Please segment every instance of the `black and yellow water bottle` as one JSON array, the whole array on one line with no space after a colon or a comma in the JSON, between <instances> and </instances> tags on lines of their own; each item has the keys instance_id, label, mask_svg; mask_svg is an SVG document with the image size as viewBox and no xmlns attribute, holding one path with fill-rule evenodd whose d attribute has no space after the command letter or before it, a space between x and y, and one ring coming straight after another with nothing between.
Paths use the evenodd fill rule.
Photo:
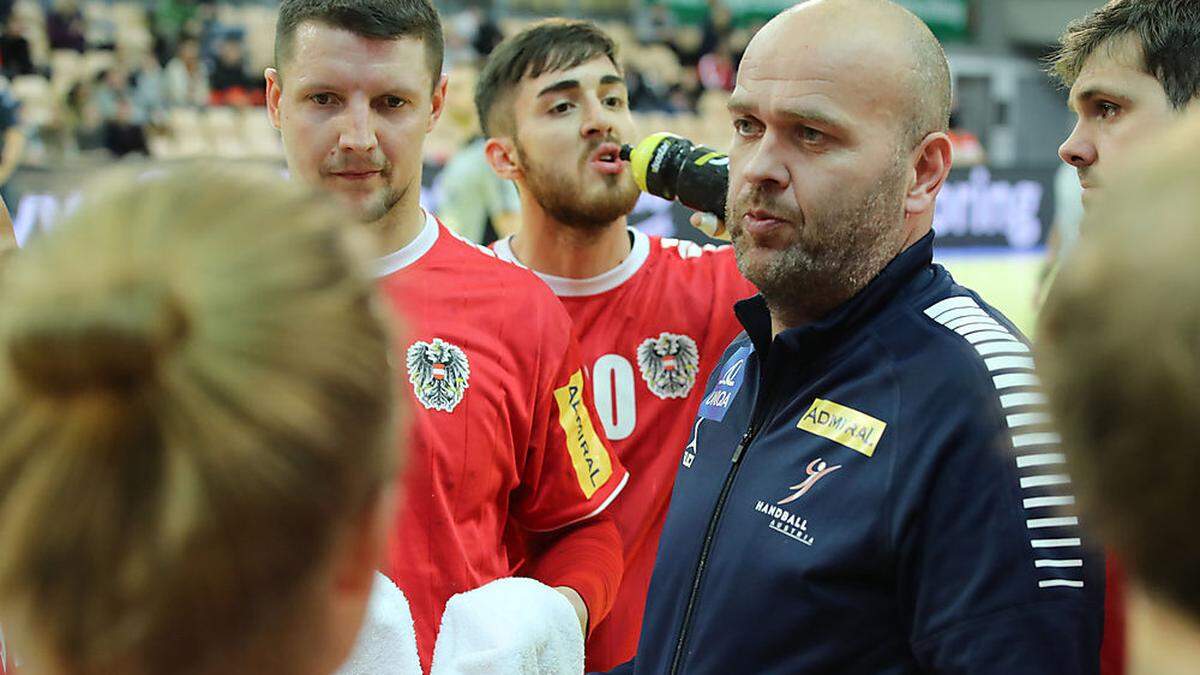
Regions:
<instances>
[{"instance_id":1,"label":"black and yellow water bottle","mask_svg":"<svg viewBox=\"0 0 1200 675\"><path fill-rule=\"evenodd\" d=\"M715 214L724 219L729 177L728 155L670 133L662 132L650 135L635 146L622 146L621 158L629 162L636 182L643 191L670 200L676 200L693 210Z\"/></svg>"}]
</instances>

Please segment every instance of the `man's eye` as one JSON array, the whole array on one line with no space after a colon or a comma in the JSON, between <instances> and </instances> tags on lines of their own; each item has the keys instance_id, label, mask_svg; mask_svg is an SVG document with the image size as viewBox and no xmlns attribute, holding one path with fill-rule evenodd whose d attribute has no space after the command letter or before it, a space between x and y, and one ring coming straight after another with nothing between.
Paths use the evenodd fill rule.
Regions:
<instances>
[{"instance_id":1,"label":"man's eye","mask_svg":"<svg viewBox=\"0 0 1200 675\"><path fill-rule=\"evenodd\" d=\"M624 100L620 97L616 96L612 96L605 99L605 103L609 106L615 108L621 108L624 104Z\"/></svg>"},{"instance_id":2,"label":"man's eye","mask_svg":"<svg viewBox=\"0 0 1200 675\"><path fill-rule=\"evenodd\" d=\"M397 96L391 95L384 97L383 101L386 107L391 108L399 108L405 105L405 100Z\"/></svg>"},{"instance_id":3,"label":"man's eye","mask_svg":"<svg viewBox=\"0 0 1200 675\"><path fill-rule=\"evenodd\" d=\"M800 132L800 136L803 141L807 143L819 143L825 139L825 134L819 130L808 127L803 127Z\"/></svg>"},{"instance_id":4,"label":"man's eye","mask_svg":"<svg viewBox=\"0 0 1200 675\"><path fill-rule=\"evenodd\" d=\"M310 100L320 106L328 105L334 102L334 98L332 94L326 93L317 93L310 96Z\"/></svg>"},{"instance_id":5,"label":"man's eye","mask_svg":"<svg viewBox=\"0 0 1200 675\"><path fill-rule=\"evenodd\" d=\"M1101 118L1111 118L1120 112L1120 107L1114 104L1106 102L1101 102L1097 104L1097 110Z\"/></svg>"},{"instance_id":6,"label":"man's eye","mask_svg":"<svg viewBox=\"0 0 1200 675\"><path fill-rule=\"evenodd\" d=\"M562 114L567 112L573 108L573 104L569 102L562 102L557 104L551 108L551 112L557 114Z\"/></svg>"},{"instance_id":7,"label":"man's eye","mask_svg":"<svg viewBox=\"0 0 1200 675\"><path fill-rule=\"evenodd\" d=\"M746 118L739 118L734 120L733 124L736 134L743 136L752 136L758 132L758 124Z\"/></svg>"}]
</instances>

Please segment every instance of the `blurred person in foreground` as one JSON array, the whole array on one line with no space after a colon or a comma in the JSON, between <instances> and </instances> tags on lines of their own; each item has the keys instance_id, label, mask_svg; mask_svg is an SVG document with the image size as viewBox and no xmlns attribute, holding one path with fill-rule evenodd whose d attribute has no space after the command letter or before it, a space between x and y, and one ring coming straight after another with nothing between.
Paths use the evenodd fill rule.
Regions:
<instances>
[{"instance_id":1,"label":"blurred person in foreground","mask_svg":"<svg viewBox=\"0 0 1200 675\"><path fill-rule=\"evenodd\" d=\"M388 325L375 291L363 240L355 241L326 202L270 175L190 167L150 176L114 172L87 191L83 207L13 258L2 273L0 317L0 573L1 651L27 675L221 673L327 674L337 668L354 643L384 550L397 463Z\"/></svg>"},{"instance_id":2,"label":"blurred person in foreground","mask_svg":"<svg viewBox=\"0 0 1200 675\"><path fill-rule=\"evenodd\" d=\"M516 183L521 202L520 231L493 246L500 257L531 268L565 304L579 334L585 362L593 369L593 391L601 425L631 476L629 488L611 509L622 537L626 569L611 616L595 630L588 643L588 670L605 670L628 660L635 653L646 595L680 452L689 440L705 382L723 350L741 330L732 309L734 302L754 294L754 289L738 271L731 247L701 247L693 242L650 236L628 226L627 217L641 195L629 168L618 156L620 144L637 142L626 86L612 39L591 22L552 20L536 24L501 44L490 56L477 84L476 105L488 138L485 150L496 175Z\"/></svg>"},{"instance_id":3,"label":"blurred person in foreground","mask_svg":"<svg viewBox=\"0 0 1200 675\"><path fill-rule=\"evenodd\" d=\"M1200 98L1200 4L1192 0L1112 0L1068 26L1051 61L1053 74L1070 90L1068 104L1077 117L1076 127L1058 151L1062 160L1077 171L1084 212L1093 210L1092 201L1112 184L1107 175L1120 171L1128 162L1130 155L1178 120L1186 111L1197 109ZM1108 556L1108 583L1106 619L1102 666L1105 675L1119 675L1125 671L1123 573L1118 556ZM1059 261L1069 254L1069 249L1052 248L1040 285L1043 293L1052 286Z\"/></svg>"},{"instance_id":4,"label":"blurred person in foreground","mask_svg":"<svg viewBox=\"0 0 1200 675\"><path fill-rule=\"evenodd\" d=\"M443 110L446 94L441 21L429 0L283 0L277 26L274 67L266 70L268 114L281 133L289 171L295 179L326 188L339 198L345 224L363 223L374 238L377 276L386 296L408 320L403 357L405 386L413 410L412 463L385 570L411 601L423 666L428 667L441 643L442 616L451 597L486 586L517 589L508 579L515 566L503 542L517 531L532 544L520 575L543 585L522 587L544 593L538 606L505 603L526 613L555 612L568 604L580 650L583 636L608 614L623 570L619 533L606 509L625 486L628 475L602 436L591 401L590 379L573 333L570 317L552 293L530 273L453 234L419 203L423 144ZM504 648L486 648L479 658L506 658Z\"/></svg>"},{"instance_id":5,"label":"blurred person in foreground","mask_svg":"<svg viewBox=\"0 0 1200 675\"><path fill-rule=\"evenodd\" d=\"M780 13L755 36L746 51L729 104L732 125L728 220L740 269L761 293L735 307L746 332L729 347L709 381L692 440L684 451L651 582L637 657L613 674L824 673L857 674L1094 675L1098 669L1103 607L1103 561L1080 535L1070 487L1024 337L1007 318L933 262L935 200L950 170L950 75L945 53L929 30L913 13L888 0L817 0Z\"/></svg>"},{"instance_id":6,"label":"blurred person in foreground","mask_svg":"<svg viewBox=\"0 0 1200 675\"><path fill-rule=\"evenodd\" d=\"M1200 407L1200 279L1194 264L1200 253L1200 159L1200 117L1194 116L1144 147L1141 161L1131 160L1123 170L1112 170L1102 195L1095 196L1084 220L1084 234L1071 258L1066 260L1043 309L1039 329L1039 364L1063 441L1082 512L1097 533L1127 565L1129 668L1132 675L1182 675L1196 673L1200 658L1200 556L1193 514L1200 512L1200 424L1196 412Z\"/></svg>"}]
</instances>

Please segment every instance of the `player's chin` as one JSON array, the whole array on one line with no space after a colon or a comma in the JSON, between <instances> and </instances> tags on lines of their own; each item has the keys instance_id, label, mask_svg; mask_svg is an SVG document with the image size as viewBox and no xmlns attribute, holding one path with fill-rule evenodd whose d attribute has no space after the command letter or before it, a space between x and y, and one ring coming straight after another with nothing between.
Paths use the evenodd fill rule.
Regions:
<instances>
[{"instance_id":1,"label":"player's chin","mask_svg":"<svg viewBox=\"0 0 1200 675\"><path fill-rule=\"evenodd\" d=\"M362 222L371 222L381 217L386 212L384 196L387 190L378 188L373 190L335 190L334 193L346 208L350 211L354 218Z\"/></svg>"}]
</instances>

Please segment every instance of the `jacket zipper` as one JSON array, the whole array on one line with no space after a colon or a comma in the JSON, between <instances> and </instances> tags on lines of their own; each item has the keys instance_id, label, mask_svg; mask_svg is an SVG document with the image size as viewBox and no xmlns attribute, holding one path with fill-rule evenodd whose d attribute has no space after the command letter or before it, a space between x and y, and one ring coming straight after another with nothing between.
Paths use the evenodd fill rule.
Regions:
<instances>
[{"instance_id":1,"label":"jacket zipper","mask_svg":"<svg viewBox=\"0 0 1200 675\"><path fill-rule=\"evenodd\" d=\"M724 482L712 515L711 515L698 561L675 651L669 671L670 675L677 675L681 665L699 590L713 543L716 529L719 524L727 498L738 473L741 461L749 444L753 441L758 429L753 423L745 433L736 447L731 460L732 466Z\"/></svg>"}]
</instances>

